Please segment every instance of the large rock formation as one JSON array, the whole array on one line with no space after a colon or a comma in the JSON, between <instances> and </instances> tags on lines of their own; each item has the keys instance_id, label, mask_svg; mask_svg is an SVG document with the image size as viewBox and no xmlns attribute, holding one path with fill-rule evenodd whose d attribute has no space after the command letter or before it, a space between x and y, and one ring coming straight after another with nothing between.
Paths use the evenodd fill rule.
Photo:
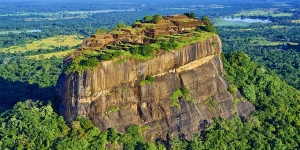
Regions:
<instances>
[{"instance_id":1,"label":"large rock formation","mask_svg":"<svg viewBox=\"0 0 300 150\"><path fill-rule=\"evenodd\" d=\"M99 129L115 128L120 131L124 131L124 127L132 124L136 124L147 128L142 132L148 137L165 138L168 133L181 136L189 139L192 134L200 131L205 123L210 122L216 117L225 118L231 118L237 115L243 117L247 117L254 110L254 106L249 102L245 100L236 101L241 98L239 94L231 95L227 90L228 84L223 75L223 69L222 62L220 58L221 46L221 42L218 36L213 36L202 42L195 43L184 47L180 50L174 50L170 52L162 51L156 55L153 59L146 61L138 61L134 59L127 60L121 63L110 61L104 61L93 71L88 70L81 73L62 74L59 79L57 85L57 93L61 99L60 110L60 114L64 116L67 121L73 120L79 115L89 118ZM172 107L170 98L180 87L184 87L190 91L191 97L189 101L183 96L176 99L176 106ZM139 82L145 79L148 76L154 76L155 82L139 86Z\"/></svg>"}]
</instances>

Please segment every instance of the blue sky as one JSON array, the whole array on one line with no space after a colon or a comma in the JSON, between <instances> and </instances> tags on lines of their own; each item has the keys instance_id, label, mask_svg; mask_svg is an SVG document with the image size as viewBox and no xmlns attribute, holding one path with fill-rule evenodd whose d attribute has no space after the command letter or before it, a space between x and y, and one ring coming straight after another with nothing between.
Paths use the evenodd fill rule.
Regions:
<instances>
[{"instance_id":1,"label":"blue sky","mask_svg":"<svg viewBox=\"0 0 300 150\"><path fill-rule=\"evenodd\" d=\"M33 1L38 2L69 2L85 2L89 1L93 2L95 0L1 0L2 2L6 1L5 2L35 2ZM114 2L112 3L121 2L135 2L133 1L140 2L161 2L164 0L98 0L95 2ZM236 1L240 2L242 1L246 2L261 1L268 1L266 0L188 0L188 2L217 2L232 1ZM163 1L166 2L186 2L186 0L171 0L169 1Z\"/></svg>"}]
</instances>

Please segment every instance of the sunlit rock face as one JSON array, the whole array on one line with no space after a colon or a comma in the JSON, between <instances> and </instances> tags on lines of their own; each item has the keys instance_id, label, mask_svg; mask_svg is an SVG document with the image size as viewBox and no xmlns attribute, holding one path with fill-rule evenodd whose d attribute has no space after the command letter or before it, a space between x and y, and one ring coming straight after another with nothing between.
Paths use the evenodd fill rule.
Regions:
<instances>
[{"instance_id":1,"label":"sunlit rock face","mask_svg":"<svg viewBox=\"0 0 300 150\"><path fill-rule=\"evenodd\" d=\"M245 118L255 109L251 103L245 100L237 102L235 98L240 98L239 93L232 95L227 90L228 84L223 75L223 69L222 62L220 58L221 48L221 42L218 36L213 36L203 41L186 46L179 50L174 50L170 52L162 51L158 53L153 59L146 61L139 61L132 59L119 63L108 61L101 62L99 66L92 71L88 70L81 73L61 74L56 87L58 96L61 101L59 109L59 113L68 121L72 121L79 115L89 118L99 129L115 128L119 131L124 131L125 127L132 124L136 124L145 127L143 134L149 138L166 138L167 134L179 135L184 138L189 139L193 133L199 133L203 128L205 124L213 121L213 118L224 118L229 119L235 116L239 116ZM189 99L183 96L176 99L176 106L171 107L171 96L183 86L191 93ZM156 79L151 84L139 85L140 81L144 80L148 76L152 76Z\"/></svg>"}]
</instances>

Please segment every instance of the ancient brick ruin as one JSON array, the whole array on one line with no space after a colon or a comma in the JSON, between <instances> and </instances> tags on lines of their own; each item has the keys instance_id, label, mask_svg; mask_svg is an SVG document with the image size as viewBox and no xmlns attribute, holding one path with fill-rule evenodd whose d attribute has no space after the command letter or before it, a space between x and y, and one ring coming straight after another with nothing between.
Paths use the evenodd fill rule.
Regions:
<instances>
[{"instance_id":1,"label":"ancient brick ruin","mask_svg":"<svg viewBox=\"0 0 300 150\"><path fill-rule=\"evenodd\" d=\"M204 26L203 22L196 18L190 18L184 15L172 15L170 16L164 16L163 19L158 22L154 23L142 23L138 22L131 26L124 28L120 28L116 31L111 32L106 34L94 34L83 42L81 50L87 47L94 49L99 49L104 47L108 44L114 43L125 42L133 43L138 44L144 44L153 43L157 40L154 39L159 36L172 35L185 32L194 30L200 26Z\"/></svg>"}]
</instances>

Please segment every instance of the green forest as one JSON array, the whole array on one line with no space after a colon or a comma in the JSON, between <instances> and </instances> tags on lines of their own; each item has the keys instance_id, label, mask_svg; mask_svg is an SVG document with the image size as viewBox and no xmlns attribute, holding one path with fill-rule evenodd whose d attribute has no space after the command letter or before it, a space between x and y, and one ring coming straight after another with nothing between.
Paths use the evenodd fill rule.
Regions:
<instances>
[{"instance_id":1,"label":"green forest","mask_svg":"<svg viewBox=\"0 0 300 150\"><path fill-rule=\"evenodd\" d=\"M63 3L49 4L45 5L41 3L32 4L3 2L0 6L0 120L0 149L111 149L142 150L187 149L191 150L210 149L299 149L300 137L300 40L300 4L296 1L288 2L264 2L258 3L236 2L204 3L200 5L191 2L160 5L160 3L150 5L135 3L122 4L78 3L74 2L67 5ZM121 22L127 25L144 16L157 14L158 12L163 15L187 13L187 9L193 11L193 16L208 16L215 25L222 40L223 48L222 59L225 71L223 75L229 82L228 92L235 93L238 89L244 97L255 105L256 110L248 119L236 117L230 120L224 120L215 118L214 123L207 125L201 133L193 135L192 140L182 140L171 136L166 140L147 141L142 135L144 128L136 125L127 126L124 133L119 133L114 129L110 129L101 131L89 120L79 116L75 121L68 123L56 113L59 102L55 100L55 87L58 77L64 69L62 63L67 53L62 56L56 55L57 52L67 52L81 45L76 44L68 46L51 46L47 49L40 48L35 50L29 48L25 52L17 50L13 51L3 50L15 46L23 46L39 40L61 35L75 35L87 37L94 33L99 29L111 30ZM227 17L236 17L268 19L272 23L221 24L218 20ZM38 29L42 32L29 32L34 29ZM46 54L52 54L46 58ZM102 12L98 10L106 10Z\"/></svg>"}]
</instances>

